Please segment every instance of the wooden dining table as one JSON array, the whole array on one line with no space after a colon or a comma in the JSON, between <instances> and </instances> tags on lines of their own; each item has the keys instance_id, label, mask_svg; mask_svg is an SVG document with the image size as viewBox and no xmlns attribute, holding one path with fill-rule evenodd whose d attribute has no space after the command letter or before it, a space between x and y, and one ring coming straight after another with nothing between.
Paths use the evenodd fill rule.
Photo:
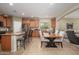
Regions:
<instances>
[{"instance_id":1,"label":"wooden dining table","mask_svg":"<svg viewBox=\"0 0 79 59\"><path fill-rule=\"evenodd\" d=\"M45 37L45 38L49 40L49 41L46 46L47 47L53 47L57 48L57 47L54 42L54 40L58 38L62 38L62 36L58 34L49 34L49 36Z\"/></svg>"}]
</instances>

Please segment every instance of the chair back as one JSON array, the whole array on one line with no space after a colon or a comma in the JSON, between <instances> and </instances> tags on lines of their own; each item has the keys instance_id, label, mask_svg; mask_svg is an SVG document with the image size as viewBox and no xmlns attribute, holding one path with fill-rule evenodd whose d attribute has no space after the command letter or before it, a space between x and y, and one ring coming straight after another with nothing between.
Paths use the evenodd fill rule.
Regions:
<instances>
[{"instance_id":1,"label":"chair back","mask_svg":"<svg viewBox=\"0 0 79 59\"><path fill-rule=\"evenodd\" d=\"M64 36L65 32L64 34L64 31L60 31L59 34L62 36Z\"/></svg>"},{"instance_id":2,"label":"chair back","mask_svg":"<svg viewBox=\"0 0 79 59\"><path fill-rule=\"evenodd\" d=\"M59 34L61 36L62 36L61 40L64 40L64 33L65 35L64 31L60 31Z\"/></svg>"},{"instance_id":3,"label":"chair back","mask_svg":"<svg viewBox=\"0 0 79 59\"><path fill-rule=\"evenodd\" d=\"M59 31L57 30L55 30L55 34L58 34Z\"/></svg>"},{"instance_id":4,"label":"chair back","mask_svg":"<svg viewBox=\"0 0 79 59\"><path fill-rule=\"evenodd\" d=\"M44 38L43 37L41 30L39 30L40 38Z\"/></svg>"},{"instance_id":5,"label":"chair back","mask_svg":"<svg viewBox=\"0 0 79 59\"><path fill-rule=\"evenodd\" d=\"M34 31L30 30L29 33L29 37L32 37L32 32Z\"/></svg>"},{"instance_id":6,"label":"chair back","mask_svg":"<svg viewBox=\"0 0 79 59\"><path fill-rule=\"evenodd\" d=\"M26 40L28 35L26 31L24 35L24 40Z\"/></svg>"},{"instance_id":7,"label":"chair back","mask_svg":"<svg viewBox=\"0 0 79 59\"><path fill-rule=\"evenodd\" d=\"M47 32L43 32L43 36L46 37L50 36L49 35L49 33Z\"/></svg>"}]
</instances>

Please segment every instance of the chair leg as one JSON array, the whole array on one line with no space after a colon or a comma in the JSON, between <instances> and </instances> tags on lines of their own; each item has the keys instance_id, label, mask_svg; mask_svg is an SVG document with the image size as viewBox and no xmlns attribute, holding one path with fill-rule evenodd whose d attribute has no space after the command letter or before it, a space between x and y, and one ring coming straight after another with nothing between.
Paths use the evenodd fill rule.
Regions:
<instances>
[{"instance_id":1,"label":"chair leg","mask_svg":"<svg viewBox=\"0 0 79 59\"><path fill-rule=\"evenodd\" d=\"M42 43L44 42L41 42L41 49L42 47Z\"/></svg>"},{"instance_id":2,"label":"chair leg","mask_svg":"<svg viewBox=\"0 0 79 59\"><path fill-rule=\"evenodd\" d=\"M21 42L22 41L17 41L17 51L19 46L18 43L19 42L20 44L20 48L21 46Z\"/></svg>"},{"instance_id":3,"label":"chair leg","mask_svg":"<svg viewBox=\"0 0 79 59\"><path fill-rule=\"evenodd\" d=\"M23 41L23 46L25 50L25 41Z\"/></svg>"},{"instance_id":4,"label":"chair leg","mask_svg":"<svg viewBox=\"0 0 79 59\"><path fill-rule=\"evenodd\" d=\"M61 46L63 49L63 45L61 41Z\"/></svg>"},{"instance_id":5,"label":"chair leg","mask_svg":"<svg viewBox=\"0 0 79 59\"><path fill-rule=\"evenodd\" d=\"M24 44L24 50L25 48L25 42Z\"/></svg>"},{"instance_id":6,"label":"chair leg","mask_svg":"<svg viewBox=\"0 0 79 59\"><path fill-rule=\"evenodd\" d=\"M22 45L22 43L20 39L20 48Z\"/></svg>"},{"instance_id":7,"label":"chair leg","mask_svg":"<svg viewBox=\"0 0 79 59\"><path fill-rule=\"evenodd\" d=\"M60 45L60 43L58 42L55 43L58 45Z\"/></svg>"},{"instance_id":8,"label":"chair leg","mask_svg":"<svg viewBox=\"0 0 79 59\"><path fill-rule=\"evenodd\" d=\"M17 42L17 51L18 49L18 40Z\"/></svg>"}]
</instances>

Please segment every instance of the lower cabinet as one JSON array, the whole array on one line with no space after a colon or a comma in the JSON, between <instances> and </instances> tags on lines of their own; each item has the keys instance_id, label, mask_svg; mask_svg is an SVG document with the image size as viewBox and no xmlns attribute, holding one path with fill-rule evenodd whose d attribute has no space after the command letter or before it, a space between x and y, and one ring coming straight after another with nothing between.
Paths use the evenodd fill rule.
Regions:
<instances>
[{"instance_id":1,"label":"lower cabinet","mask_svg":"<svg viewBox=\"0 0 79 59\"><path fill-rule=\"evenodd\" d=\"M36 31L34 30L32 34L32 37L39 37L39 31L37 29Z\"/></svg>"},{"instance_id":2,"label":"lower cabinet","mask_svg":"<svg viewBox=\"0 0 79 59\"><path fill-rule=\"evenodd\" d=\"M9 35L2 35L1 40L1 47L2 51L11 51L11 36Z\"/></svg>"}]
</instances>

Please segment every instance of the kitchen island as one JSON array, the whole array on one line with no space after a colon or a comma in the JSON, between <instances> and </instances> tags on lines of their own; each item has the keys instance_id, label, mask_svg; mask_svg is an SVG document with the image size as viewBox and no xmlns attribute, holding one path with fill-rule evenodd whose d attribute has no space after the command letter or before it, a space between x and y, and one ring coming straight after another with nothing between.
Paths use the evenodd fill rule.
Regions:
<instances>
[{"instance_id":1,"label":"kitchen island","mask_svg":"<svg viewBox=\"0 0 79 59\"><path fill-rule=\"evenodd\" d=\"M24 32L21 32L11 33L8 32L4 34L0 34L1 36L1 50L4 51L14 52L17 51L17 46L16 42L18 37L24 34Z\"/></svg>"}]
</instances>

